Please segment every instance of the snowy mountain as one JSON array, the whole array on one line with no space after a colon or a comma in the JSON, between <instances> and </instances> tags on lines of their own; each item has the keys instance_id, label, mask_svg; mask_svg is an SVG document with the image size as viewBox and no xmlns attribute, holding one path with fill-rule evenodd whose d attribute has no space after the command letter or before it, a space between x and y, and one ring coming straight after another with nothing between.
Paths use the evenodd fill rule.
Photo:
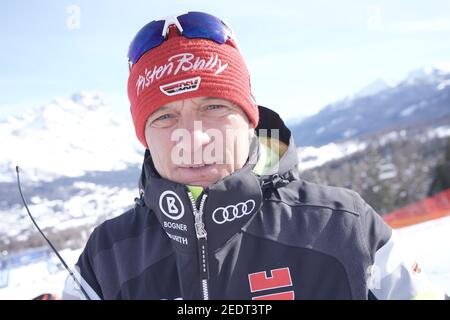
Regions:
<instances>
[{"instance_id":1,"label":"snowy mountain","mask_svg":"<svg viewBox=\"0 0 450 320\"><path fill-rule=\"evenodd\" d=\"M101 94L96 93L80 92L68 98L57 98L45 105L29 110L18 116L11 116L0 120L0 196L0 247L10 251L42 243L41 239L34 229L21 203L16 181L15 166L21 166L21 179L26 199L32 213L47 233L59 242L78 241L78 245L82 243L92 227L107 218L121 213L132 204L137 192L137 183L144 152L143 148L136 139L131 119L121 119L112 112ZM61 230L65 230L66 235L62 237Z\"/></svg>"},{"instance_id":2,"label":"snowy mountain","mask_svg":"<svg viewBox=\"0 0 450 320\"><path fill-rule=\"evenodd\" d=\"M58 98L47 104L38 108L30 110L18 116L12 116L0 121L0 132L1 140L0 145L2 152L0 159L0 182L15 182L15 165L21 165L27 180L35 182L52 181L59 177L78 177L92 171L118 171L141 162L142 158L142 148L135 137L131 121L122 120L114 115L100 94L81 92L69 98Z\"/></svg>"},{"instance_id":3,"label":"snowy mountain","mask_svg":"<svg viewBox=\"0 0 450 320\"><path fill-rule=\"evenodd\" d=\"M378 79L366 86L359 90L354 96L354 98L360 98L368 96L374 95L380 92L396 86L397 85L395 82L391 81L387 81L383 79Z\"/></svg>"},{"instance_id":4,"label":"snowy mountain","mask_svg":"<svg viewBox=\"0 0 450 320\"><path fill-rule=\"evenodd\" d=\"M350 139L356 139L394 130L420 126L429 126L433 127L441 125L450 124L450 68L447 64L431 68L426 68L412 72L403 80L395 84L382 81L377 81L366 87L352 97L348 97L340 101L330 104L317 114L307 118L292 127L292 131L298 146L321 146L333 142Z\"/></svg>"},{"instance_id":5,"label":"snowy mountain","mask_svg":"<svg viewBox=\"0 0 450 320\"><path fill-rule=\"evenodd\" d=\"M450 66L443 65L433 68L426 68L412 72L403 80L395 84L382 81L377 81L362 89L358 94L329 105L316 115L305 120L291 128L298 147L299 167L304 179L323 184L349 188L361 194L379 213L383 214L426 197L430 193L431 187L435 180L435 168L445 162L446 150L450 148Z\"/></svg>"}]
</instances>

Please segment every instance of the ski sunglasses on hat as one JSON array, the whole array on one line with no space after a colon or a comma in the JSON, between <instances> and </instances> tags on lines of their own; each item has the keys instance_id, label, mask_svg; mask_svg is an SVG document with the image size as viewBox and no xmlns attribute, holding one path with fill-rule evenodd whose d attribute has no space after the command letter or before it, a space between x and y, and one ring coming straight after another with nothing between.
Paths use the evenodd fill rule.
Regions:
<instances>
[{"instance_id":1,"label":"ski sunglasses on hat","mask_svg":"<svg viewBox=\"0 0 450 320\"><path fill-rule=\"evenodd\" d=\"M171 16L161 20L154 20L143 27L136 35L132 41L129 48L128 55L129 67L135 64L144 53L162 44L166 37L170 25L175 25L183 37L189 38L200 38L212 40L220 44L225 43L229 38L235 41L232 30L223 21L212 15L201 12L189 12L178 16Z\"/></svg>"}]
</instances>

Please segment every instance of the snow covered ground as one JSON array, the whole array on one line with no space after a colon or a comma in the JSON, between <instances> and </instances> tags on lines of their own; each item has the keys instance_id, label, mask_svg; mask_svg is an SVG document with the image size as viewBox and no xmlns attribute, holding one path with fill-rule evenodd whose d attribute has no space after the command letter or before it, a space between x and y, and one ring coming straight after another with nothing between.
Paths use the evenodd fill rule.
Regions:
<instances>
[{"instance_id":1,"label":"snow covered ground","mask_svg":"<svg viewBox=\"0 0 450 320\"><path fill-rule=\"evenodd\" d=\"M398 230L399 232L416 254L417 258L421 265L422 270L427 273L436 284L450 294L450 217L446 217L431 221ZM0 289L0 299L30 299L40 294L48 292L60 294L62 290L67 273L65 270L57 270L55 263L49 263L46 261L40 261L35 263L11 269L8 274L9 278L9 284L7 287ZM66 260L69 265L73 265L77 260L81 250L65 250L60 253ZM0 274L0 279L5 275ZM52 262L55 262L55 258L52 258Z\"/></svg>"},{"instance_id":2,"label":"snow covered ground","mask_svg":"<svg viewBox=\"0 0 450 320\"><path fill-rule=\"evenodd\" d=\"M366 143L351 140L343 143L331 143L318 147L309 146L305 147L298 147L299 169L302 171L317 167L322 165L329 161L339 159L354 153L365 149L367 145Z\"/></svg>"},{"instance_id":3,"label":"snow covered ground","mask_svg":"<svg viewBox=\"0 0 450 320\"><path fill-rule=\"evenodd\" d=\"M429 221L397 230L407 242L408 246L416 256L421 268L433 281L436 285L445 290L450 297L450 216Z\"/></svg>"},{"instance_id":4,"label":"snow covered ground","mask_svg":"<svg viewBox=\"0 0 450 320\"><path fill-rule=\"evenodd\" d=\"M94 225L99 218L99 212L107 212L111 218L124 212L133 205L133 200L137 195L137 188L108 187L85 182L76 182L72 185L66 187L73 187L82 190L79 194L73 195L69 200L54 200L42 199L36 196L32 198L29 207L30 210L42 229L51 228L55 231L83 225ZM29 219L25 210L22 206L16 206L7 210L0 210L0 214L2 218L0 221L0 235L10 239L21 240L26 240L30 234L30 230L34 232Z\"/></svg>"},{"instance_id":5,"label":"snow covered ground","mask_svg":"<svg viewBox=\"0 0 450 320\"><path fill-rule=\"evenodd\" d=\"M357 152L365 150L368 146L370 141L366 140L352 139L337 143L330 143L317 147L312 146L298 147L297 149L299 161L299 166L300 171L304 171L313 168L321 166L326 163L333 160L337 160ZM450 137L450 126L445 125L430 129L422 134L414 136L420 143L424 143L435 138L443 138ZM403 130L395 130L382 135L378 139L379 146L383 146L390 142L402 140L407 136L407 131L402 129Z\"/></svg>"},{"instance_id":6,"label":"snow covered ground","mask_svg":"<svg viewBox=\"0 0 450 320\"><path fill-rule=\"evenodd\" d=\"M64 286L64 282L68 274L66 270L60 266L55 255L49 260L43 260L16 268L10 269L8 274L1 274L0 278L5 276L9 277L8 286L4 288L0 288L0 300L29 300L43 293L55 293L60 296ZM71 268L76 262L81 252L81 249L77 250L64 250L59 253Z\"/></svg>"}]
</instances>

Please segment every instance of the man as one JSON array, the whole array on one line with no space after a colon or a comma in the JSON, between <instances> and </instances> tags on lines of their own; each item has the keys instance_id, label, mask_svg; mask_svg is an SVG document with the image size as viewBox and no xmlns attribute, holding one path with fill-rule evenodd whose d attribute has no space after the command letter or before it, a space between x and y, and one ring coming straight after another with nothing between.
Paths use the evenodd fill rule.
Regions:
<instances>
[{"instance_id":1,"label":"man","mask_svg":"<svg viewBox=\"0 0 450 320\"><path fill-rule=\"evenodd\" d=\"M191 12L176 17L151 22L140 30L131 44L129 53L130 69L128 88L132 116L138 138L146 149L140 182L140 195L133 209L116 218L106 221L94 230L77 264L83 292L79 291L70 277L66 284L64 298L117 299L395 299L444 298L444 293L431 284L415 262L406 255L397 236L355 192L339 188L321 186L301 180L297 168L297 152L290 132L276 113L255 103L252 97L249 73L230 29L216 17L201 12Z\"/></svg>"}]
</instances>

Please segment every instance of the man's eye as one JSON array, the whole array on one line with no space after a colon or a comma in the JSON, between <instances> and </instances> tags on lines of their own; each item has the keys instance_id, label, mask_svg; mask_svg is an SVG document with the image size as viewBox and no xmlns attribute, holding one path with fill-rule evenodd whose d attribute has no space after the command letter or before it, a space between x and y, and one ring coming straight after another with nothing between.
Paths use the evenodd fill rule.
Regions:
<instances>
[{"instance_id":1,"label":"man's eye","mask_svg":"<svg viewBox=\"0 0 450 320\"><path fill-rule=\"evenodd\" d=\"M163 120L170 118L172 116L169 114L165 114L155 119L154 121Z\"/></svg>"},{"instance_id":2,"label":"man's eye","mask_svg":"<svg viewBox=\"0 0 450 320\"><path fill-rule=\"evenodd\" d=\"M170 114L164 114L158 117L151 121L151 125L154 127L161 127L159 128L171 126L174 122L176 118L174 115L169 113Z\"/></svg>"},{"instance_id":3,"label":"man's eye","mask_svg":"<svg viewBox=\"0 0 450 320\"><path fill-rule=\"evenodd\" d=\"M225 108L225 106L221 105L209 105L205 108L208 110L215 110Z\"/></svg>"}]
</instances>

